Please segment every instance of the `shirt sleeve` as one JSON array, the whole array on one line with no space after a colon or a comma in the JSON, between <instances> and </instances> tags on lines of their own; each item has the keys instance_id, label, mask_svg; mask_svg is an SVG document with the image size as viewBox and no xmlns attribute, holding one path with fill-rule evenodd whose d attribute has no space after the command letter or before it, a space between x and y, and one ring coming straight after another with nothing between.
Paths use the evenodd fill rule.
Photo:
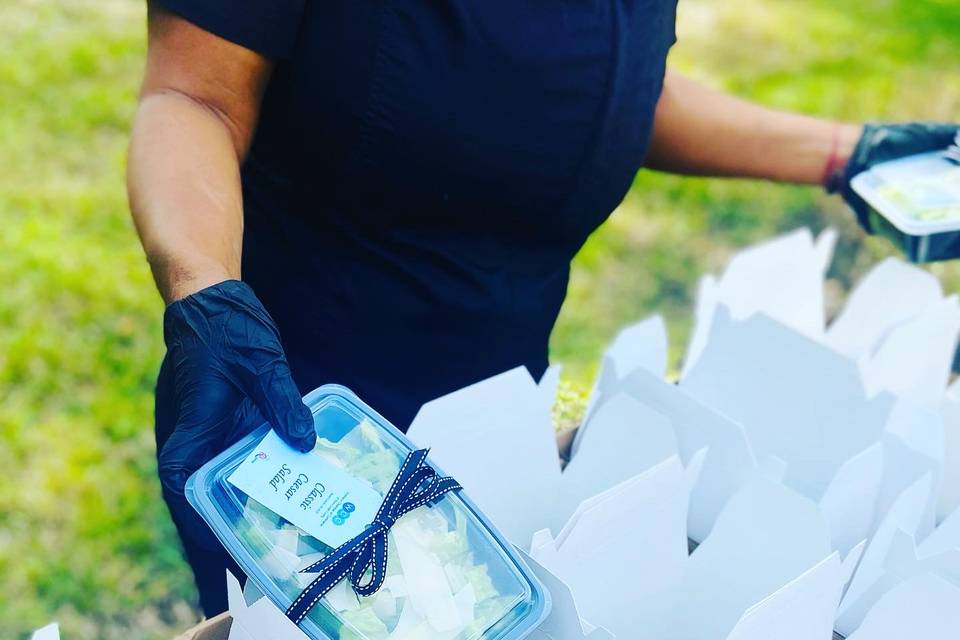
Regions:
<instances>
[{"instance_id":1,"label":"shirt sleeve","mask_svg":"<svg viewBox=\"0 0 960 640\"><path fill-rule=\"evenodd\" d=\"M153 0L158 5L176 14L197 26L224 39L274 59L288 57L294 49L306 0Z\"/></svg>"}]
</instances>

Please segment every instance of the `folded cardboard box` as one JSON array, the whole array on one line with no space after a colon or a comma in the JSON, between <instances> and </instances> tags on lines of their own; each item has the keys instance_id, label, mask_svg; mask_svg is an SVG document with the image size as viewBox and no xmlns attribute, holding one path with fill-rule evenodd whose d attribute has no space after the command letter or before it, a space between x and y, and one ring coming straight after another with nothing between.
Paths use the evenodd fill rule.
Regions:
<instances>
[{"instance_id":1,"label":"folded cardboard box","mask_svg":"<svg viewBox=\"0 0 960 640\"><path fill-rule=\"evenodd\" d=\"M227 640L228 638L232 621L230 614L225 612L213 618L204 621L175 638L174 640Z\"/></svg>"}]
</instances>

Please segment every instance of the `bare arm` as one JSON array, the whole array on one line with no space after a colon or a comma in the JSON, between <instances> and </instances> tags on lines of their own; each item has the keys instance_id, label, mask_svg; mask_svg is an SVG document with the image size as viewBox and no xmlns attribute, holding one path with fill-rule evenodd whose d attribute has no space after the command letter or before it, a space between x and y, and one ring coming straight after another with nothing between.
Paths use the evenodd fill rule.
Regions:
<instances>
[{"instance_id":1,"label":"bare arm","mask_svg":"<svg viewBox=\"0 0 960 640\"><path fill-rule=\"evenodd\" d=\"M653 138L646 165L650 168L682 174L747 177L806 184L821 184L825 168L835 144L837 160L842 162L850 156L862 130L859 125L841 124L806 116L768 109L713 90L673 72L668 71L662 95L657 106Z\"/></svg>"},{"instance_id":2,"label":"bare arm","mask_svg":"<svg viewBox=\"0 0 960 640\"><path fill-rule=\"evenodd\" d=\"M271 71L270 62L258 54L213 35L153 5L149 9L148 50L146 71L130 144L127 180L131 211L158 288L165 301L170 302L227 279L239 278L243 222L239 168L249 146L256 125L261 97Z\"/></svg>"}]
</instances>

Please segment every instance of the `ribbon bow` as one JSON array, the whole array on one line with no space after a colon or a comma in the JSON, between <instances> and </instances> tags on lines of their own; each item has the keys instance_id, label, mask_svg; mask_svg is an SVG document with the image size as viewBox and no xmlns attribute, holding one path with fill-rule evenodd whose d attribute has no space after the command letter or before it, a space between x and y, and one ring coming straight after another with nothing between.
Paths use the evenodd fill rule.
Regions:
<instances>
[{"instance_id":1,"label":"ribbon bow","mask_svg":"<svg viewBox=\"0 0 960 640\"><path fill-rule=\"evenodd\" d=\"M385 578L388 550L388 532L401 516L438 498L448 492L462 488L453 478L438 476L435 470L424 462L429 449L419 449L408 454L375 517L364 531L342 545L321 560L303 569L300 573L318 573L317 577L306 587L285 612L289 619L298 625L320 599L349 574L349 579L355 592L363 597L377 593ZM369 570L371 576L364 582L364 576Z\"/></svg>"}]
</instances>

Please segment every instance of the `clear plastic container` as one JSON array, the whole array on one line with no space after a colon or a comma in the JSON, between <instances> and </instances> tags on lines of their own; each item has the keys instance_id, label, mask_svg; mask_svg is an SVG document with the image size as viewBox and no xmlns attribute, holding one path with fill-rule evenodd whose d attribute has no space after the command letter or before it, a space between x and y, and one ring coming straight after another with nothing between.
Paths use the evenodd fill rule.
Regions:
<instances>
[{"instance_id":1,"label":"clear plastic container","mask_svg":"<svg viewBox=\"0 0 960 640\"><path fill-rule=\"evenodd\" d=\"M359 599L345 579L315 606L299 627L314 640L460 640L515 639L527 636L549 612L549 595L512 548L461 491L448 493L433 504L416 509L400 518L389 534L387 578L378 593ZM316 576L298 572L333 550L235 488L227 479L268 432L266 424L204 466L187 483L186 496L248 576L283 611ZM343 386L326 385L303 398L313 415L319 442L313 452L371 485L381 496L388 490L408 452L416 447L395 428Z\"/></svg>"},{"instance_id":2,"label":"clear plastic container","mask_svg":"<svg viewBox=\"0 0 960 640\"><path fill-rule=\"evenodd\" d=\"M949 159L946 152L935 152L916 155L879 164L855 177L851 182L852 189L866 201L871 208L869 217L872 229L879 235L885 236L901 247L909 259L915 262L924 262L960 258L960 166Z\"/></svg>"}]
</instances>

